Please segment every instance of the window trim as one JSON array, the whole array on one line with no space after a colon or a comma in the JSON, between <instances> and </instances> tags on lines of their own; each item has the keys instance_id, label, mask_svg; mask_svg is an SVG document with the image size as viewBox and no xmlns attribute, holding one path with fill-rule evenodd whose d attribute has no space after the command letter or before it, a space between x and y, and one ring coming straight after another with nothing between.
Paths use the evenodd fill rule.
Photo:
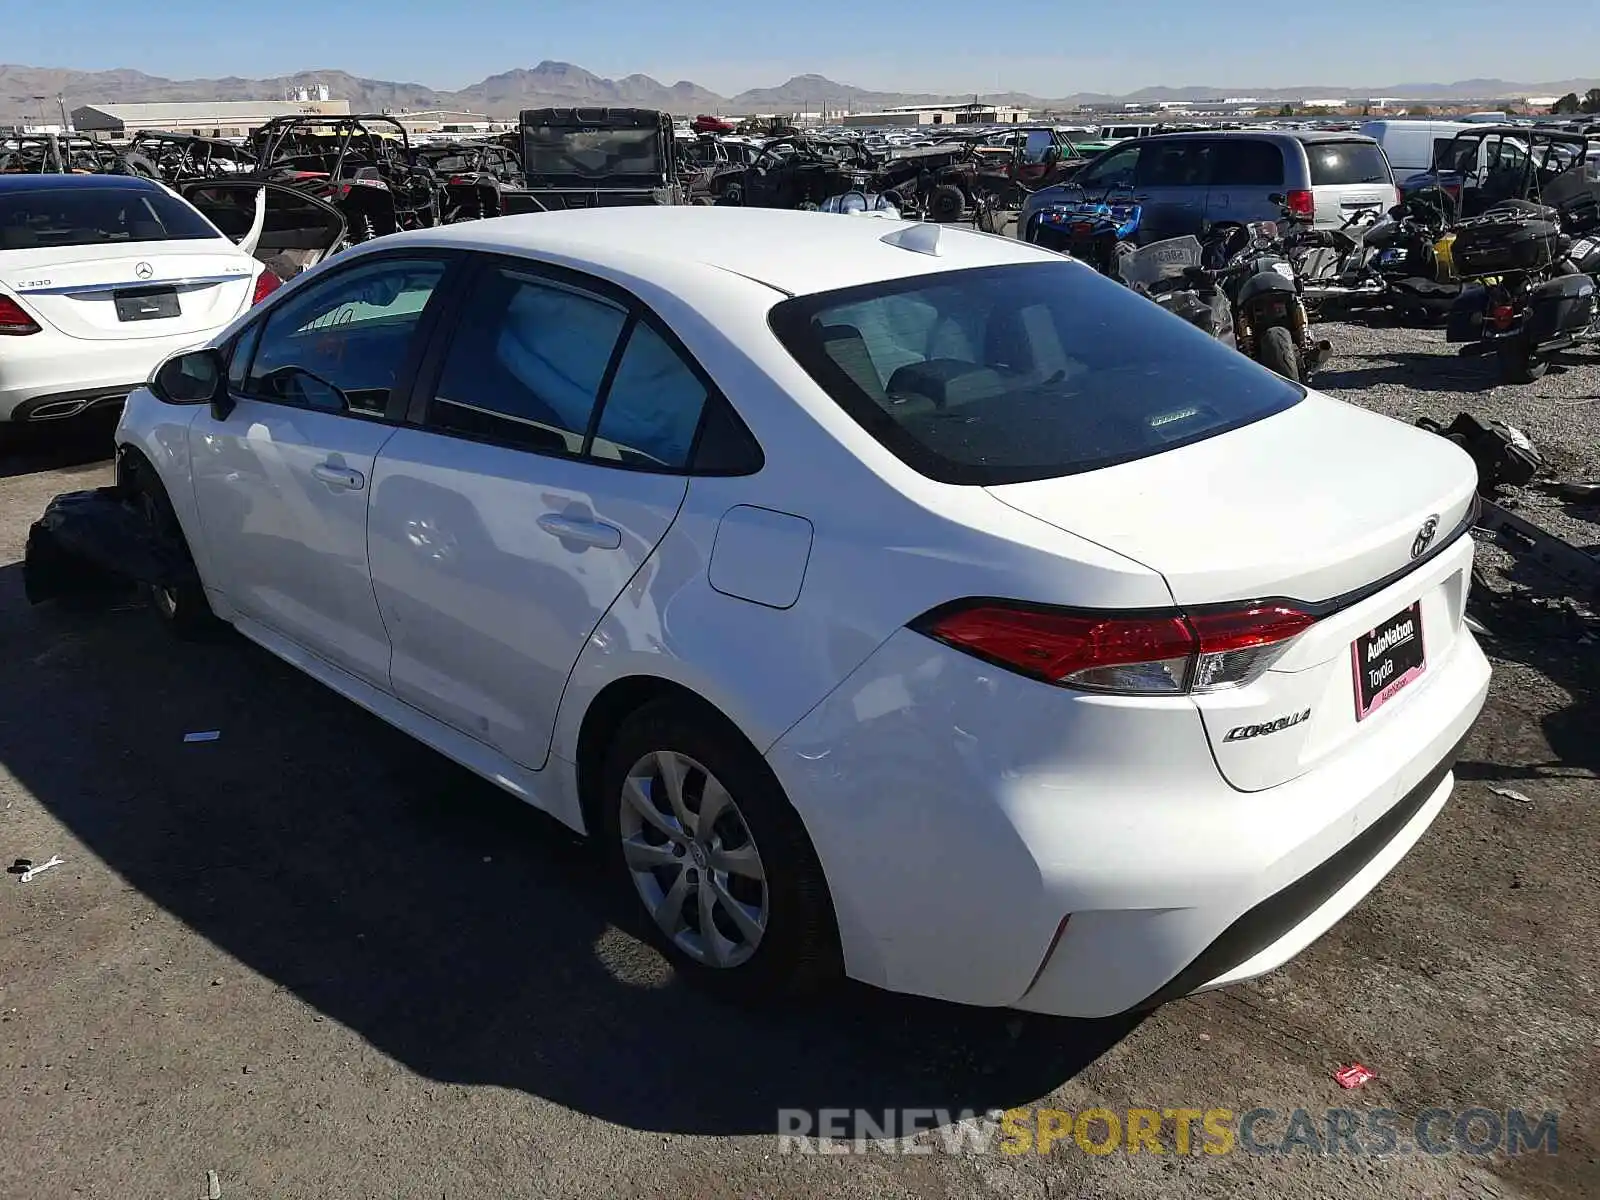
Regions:
<instances>
[{"instance_id":1,"label":"window trim","mask_svg":"<svg viewBox=\"0 0 1600 1200\"><path fill-rule=\"evenodd\" d=\"M451 311L460 307L488 271L504 270L541 279L621 308L626 315L598 389L580 451L576 454L531 446L496 437L443 428L430 423L430 414L459 323L438 321L417 369L404 423L427 433L537 456L630 472L683 477L720 477L752 475L765 467L765 450L733 405L676 333L636 295L614 282L565 266L509 252L471 251L466 253ZM707 393L683 467L672 467L599 458L590 453L616 375L634 329L643 323L668 346ZM720 406L744 432L756 453L748 470L696 470L694 463L714 406Z\"/></svg>"},{"instance_id":2,"label":"window trim","mask_svg":"<svg viewBox=\"0 0 1600 1200\"><path fill-rule=\"evenodd\" d=\"M442 312L453 306L440 301L442 295L454 302L454 291L459 288L464 256L458 251L419 247L408 250L391 249L357 256L330 268L302 287L280 289L229 341L229 370L224 379L231 399L269 404L293 411L324 412L319 409L308 409L233 387L231 380L232 357L247 338L250 343L244 377L249 380L267 323L280 305L302 291L339 278L371 264L389 262L442 261L444 273L419 315L405 359L401 362L383 414L351 409L330 415L396 426L403 424L427 346L431 343Z\"/></svg>"}]
</instances>

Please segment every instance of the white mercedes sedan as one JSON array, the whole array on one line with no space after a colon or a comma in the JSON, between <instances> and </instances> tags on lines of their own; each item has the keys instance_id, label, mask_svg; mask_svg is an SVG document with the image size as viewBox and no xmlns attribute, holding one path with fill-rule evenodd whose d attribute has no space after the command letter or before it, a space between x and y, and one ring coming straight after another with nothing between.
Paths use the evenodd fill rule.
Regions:
<instances>
[{"instance_id":1,"label":"white mercedes sedan","mask_svg":"<svg viewBox=\"0 0 1600 1200\"><path fill-rule=\"evenodd\" d=\"M115 406L172 352L204 344L279 285L279 278L251 255L262 230L241 229L241 245L223 234L194 205L160 183L128 175L20 174L0 176L0 425L57 420ZM265 186L246 184L251 201Z\"/></svg>"},{"instance_id":2,"label":"white mercedes sedan","mask_svg":"<svg viewBox=\"0 0 1600 1200\"><path fill-rule=\"evenodd\" d=\"M1324 933L1397 865L1447 803L1455 754L1484 703L1490 668L1463 622L1473 556L1474 466L1453 443L1290 384L1081 264L1020 242L956 228L818 213L650 207L533 214L386 237L340 255L285 285L201 350L172 358L129 400L118 431L120 483L193 567L156 590L156 609L180 632L215 618L494 783L600 841L661 947L684 973L742 994L792 993L838 976L963 1003L1086 1016L1117 1013L1268 972Z\"/></svg>"}]
</instances>

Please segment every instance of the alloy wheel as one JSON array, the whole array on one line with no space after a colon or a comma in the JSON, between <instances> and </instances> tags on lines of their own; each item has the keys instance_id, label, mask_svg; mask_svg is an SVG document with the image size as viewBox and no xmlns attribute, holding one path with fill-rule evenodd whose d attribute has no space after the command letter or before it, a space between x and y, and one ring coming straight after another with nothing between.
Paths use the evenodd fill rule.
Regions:
<instances>
[{"instance_id":1,"label":"alloy wheel","mask_svg":"<svg viewBox=\"0 0 1600 1200\"><path fill-rule=\"evenodd\" d=\"M735 968L747 962L759 947L769 919L769 895L765 870L756 844L733 796L704 766L684 754L658 750L640 758L627 773L620 798L620 831L624 860L642 902L661 930L680 950L698 962L714 968Z\"/></svg>"}]
</instances>

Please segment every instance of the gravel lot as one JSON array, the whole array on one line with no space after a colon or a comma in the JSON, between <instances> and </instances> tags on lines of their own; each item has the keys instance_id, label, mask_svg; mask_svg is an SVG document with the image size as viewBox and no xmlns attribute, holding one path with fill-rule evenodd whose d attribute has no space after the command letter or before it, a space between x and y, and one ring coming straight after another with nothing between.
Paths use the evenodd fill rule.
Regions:
<instances>
[{"instance_id":1,"label":"gravel lot","mask_svg":"<svg viewBox=\"0 0 1600 1200\"><path fill-rule=\"evenodd\" d=\"M1497 669L1490 705L1459 766L1456 796L1418 847L1357 911L1294 963L1255 984L1171 1005L1139 1021L1079 1023L967 1010L851 989L817 1009L752 1016L687 990L639 939L630 907L599 887L589 852L561 831L236 637L198 646L170 643L142 610L84 614L27 608L19 563L27 526L54 493L108 480L102 438L30 440L0 455L0 857L66 860L30 884L0 880L0 1196L164 1197L228 1197L672 1196L677 1197L1592 1197L1600 1193L1600 856L1595 853L1600 714L1595 622L1551 581L1490 546L1478 610ZM1059 1107L1394 1108L1408 1120L1429 1107L1560 1110L1556 1156L1088 1155L1064 1142L1051 1155L782 1156L774 1138L778 1107L993 1109L1037 1104ZM1600 478L1600 355L1577 356L1532 387L1492 388L1492 367L1448 357L1439 332L1327 325L1340 354L1320 382L1330 392L1409 421L1469 411L1523 428L1562 478ZM1600 544L1597 515L1524 488L1518 510L1581 544ZM1341 1092L1330 1072L1357 1058L1377 1073L1360 1091ZM212 729L218 742L185 746L185 732Z\"/></svg>"}]
</instances>

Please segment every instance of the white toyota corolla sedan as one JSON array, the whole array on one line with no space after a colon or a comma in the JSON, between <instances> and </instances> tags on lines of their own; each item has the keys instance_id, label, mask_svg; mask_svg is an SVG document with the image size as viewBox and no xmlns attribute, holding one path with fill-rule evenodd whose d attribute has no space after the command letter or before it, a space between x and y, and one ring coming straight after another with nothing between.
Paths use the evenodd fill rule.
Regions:
<instances>
[{"instance_id":1,"label":"white toyota corolla sedan","mask_svg":"<svg viewBox=\"0 0 1600 1200\"><path fill-rule=\"evenodd\" d=\"M98 175L0 175L0 424L57 420L117 404L172 352L205 343L278 285L278 277L213 226L194 206L158 182L130 176Z\"/></svg>"},{"instance_id":2,"label":"white toyota corolla sedan","mask_svg":"<svg viewBox=\"0 0 1600 1200\"><path fill-rule=\"evenodd\" d=\"M791 991L843 973L887 989L1058 1014L1107 1015L1257 975L1282 964L1335 923L1398 863L1447 803L1454 755L1484 703L1489 667L1462 620L1471 571L1475 468L1452 442L1291 385L1082 265L1023 243L955 228L811 213L654 207L535 214L392 236L343 254L293 281L201 351L173 358L130 398L118 434L120 479L192 558L194 573L157 591L157 609L179 630L215 616L364 707L604 845L678 966L740 992Z\"/></svg>"}]
</instances>

